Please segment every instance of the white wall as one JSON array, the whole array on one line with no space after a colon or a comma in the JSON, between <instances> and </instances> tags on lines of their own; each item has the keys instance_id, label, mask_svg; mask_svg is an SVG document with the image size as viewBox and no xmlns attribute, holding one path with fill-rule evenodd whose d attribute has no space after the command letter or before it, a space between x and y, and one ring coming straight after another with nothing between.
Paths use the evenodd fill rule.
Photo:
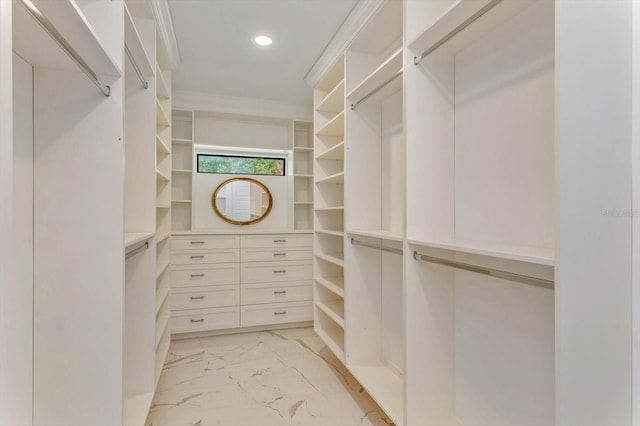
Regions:
<instances>
[{"instance_id":1,"label":"white wall","mask_svg":"<svg viewBox=\"0 0 640 426\"><path fill-rule=\"evenodd\" d=\"M287 124L261 122L215 118L200 118L196 117L195 124L195 144L211 145L268 149L287 149L289 142L289 130Z\"/></svg>"}]
</instances>

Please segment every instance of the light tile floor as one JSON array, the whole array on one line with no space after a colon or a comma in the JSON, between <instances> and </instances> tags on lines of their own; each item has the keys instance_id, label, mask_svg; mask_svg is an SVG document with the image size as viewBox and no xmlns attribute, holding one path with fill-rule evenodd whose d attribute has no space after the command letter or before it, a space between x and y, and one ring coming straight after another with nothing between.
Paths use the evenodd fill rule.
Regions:
<instances>
[{"instance_id":1,"label":"light tile floor","mask_svg":"<svg viewBox=\"0 0 640 426\"><path fill-rule=\"evenodd\" d=\"M162 373L146 426L386 426L393 424L313 331L309 327L265 332L259 332L174 341Z\"/></svg>"}]
</instances>

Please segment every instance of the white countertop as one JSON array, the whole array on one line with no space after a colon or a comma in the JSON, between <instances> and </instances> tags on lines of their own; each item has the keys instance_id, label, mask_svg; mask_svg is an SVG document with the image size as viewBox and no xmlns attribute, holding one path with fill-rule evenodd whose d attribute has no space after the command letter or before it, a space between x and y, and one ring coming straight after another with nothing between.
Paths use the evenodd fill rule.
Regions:
<instances>
[{"instance_id":1,"label":"white countertop","mask_svg":"<svg viewBox=\"0 0 640 426\"><path fill-rule=\"evenodd\" d=\"M267 234L313 234L313 230L303 230L281 229L254 229L242 227L237 229L211 230L172 230L172 235L175 236L208 235L228 235Z\"/></svg>"}]
</instances>

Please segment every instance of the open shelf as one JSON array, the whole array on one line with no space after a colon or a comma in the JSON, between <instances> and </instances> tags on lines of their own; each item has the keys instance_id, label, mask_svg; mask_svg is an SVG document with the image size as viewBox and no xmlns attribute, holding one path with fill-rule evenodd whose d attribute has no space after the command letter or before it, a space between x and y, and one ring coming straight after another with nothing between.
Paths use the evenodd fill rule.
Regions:
<instances>
[{"instance_id":1,"label":"open shelf","mask_svg":"<svg viewBox=\"0 0 640 426\"><path fill-rule=\"evenodd\" d=\"M170 345L170 331L168 326L161 339L160 345L156 351L155 368L155 385L157 386L159 380L169 351Z\"/></svg>"},{"instance_id":2,"label":"open shelf","mask_svg":"<svg viewBox=\"0 0 640 426\"><path fill-rule=\"evenodd\" d=\"M313 328L316 333L339 360L343 363L345 363L344 343L344 330L336 325L323 327L317 325Z\"/></svg>"},{"instance_id":3,"label":"open shelf","mask_svg":"<svg viewBox=\"0 0 640 426\"><path fill-rule=\"evenodd\" d=\"M166 234L158 235L157 242L158 244L162 242L168 238L169 238L171 234L169 233L164 233Z\"/></svg>"},{"instance_id":4,"label":"open shelf","mask_svg":"<svg viewBox=\"0 0 640 426\"><path fill-rule=\"evenodd\" d=\"M317 156L315 160L344 160L344 149L345 143L343 141L333 146Z\"/></svg>"},{"instance_id":5,"label":"open shelf","mask_svg":"<svg viewBox=\"0 0 640 426\"><path fill-rule=\"evenodd\" d=\"M313 205L313 201L294 201L294 205Z\"/></svg>"},{"instance_id":6,"label":"open shelf","mask_svg":"<svg viewBox=\"0 0 640 426\"><path fill-rule=\"evenodd\" d=\"M157 350L161 342L162 337L168 325L170 317L170 313L168 312L165 314L161 314L158 319L156 323L156 350ZM169 301L165 301L165 305L166 303ZM164 304L161 309L164 308Z\"/></svg>"},{"instance_id":7,"label":"open shelf","mask_svg":"<svg viewBox=\"0 0 640 426\"><path fill-rule=\"evenodd\" d=\"M168 89L168 86L165 79L163 74L158 66L157 66L156 92L158 99L165 100L170 99L170 93Z\"/></svg>"},{"instance_id":8,"label":"open shelf","mask_svg":"<svg viewBox=\"0 0 640 426\"><path fill-rule=\"evenodd\" d=\"M467 253L523 262L548 266L554 266L555 262L554 257L554 250L549 248L530 247L474 241L468 241L460 240L448 242L436 242L412 240L408 240L409 244L430 248L441 249L463 253Z\"/></svg>"},{"instance_id":9,"label":"open shelf","mask_svg":"<svg viewBox=\"0 0 640 426\"><path fill-rule=\"evenodd\" d=\"M342 253L316 253L315 256L326 261L342 267L344 267L344 254Z\"/></svg>"},{"instance_id":10,"label":"open shelf","mask_svg":"<svg viewBox=\"0 0 640 426\"><path fill-rule=\"evenodd\" d=\"M158 134L156 137L156 146L157 152L165 154L170 154L170 150L167 145Z\"/></svg>"},{"instance_id":11,"label":"open shelf","mask_svg":"<svg viewBox=\"0 0 640 426\"><path fill-rule=\"evenodd\" d=\"M124 426L137 426L144 425L147 418L154 394L153 392L146 393L126 398L124 402Z\"/></svg>"},{"instance_id":12,"label":"open shelf","mask_svg":"<svg viewBox=\"0 0 640 426\"><path fill-rule=\"evenodd\" d=\"M317 228L316 233L321 234L338 237L344 237L345 235L345 233L341 231L326 230L318 229Z\"/></svg>"},{"instance_id":13,"label":"open shelf","mask_svg":"<svg viewBox=\"0 0 640 426\"><path fill-rule=\"evenodd\" d=\"M293 174L294 178L299 178L308 179L313 178L313 175L311 174Z\"/></svg>"},{"instance_id":14,"label":"open shelf","mask_svg":"<svg viewBox=\"0 0 640 426\"><path fill-rule=\"evenodd\" d=\"M344 134L344 111L342 111L333 118L322 127L317 133L318 136L327 136L342 137Z\"/></svg>"},{"instance_id":15,"label":"open shelf","mask_svg":"<svg viewBox=\"0 0 640 426\"><path fill-rule=\"evenodd\" d=\"M62 1L32 0L33 5L48 19L55 28L64 29L64 36L69 44L96 74L102 76L121 76L124 72L108 51L94 28L90 25L89 21L75 1ZM57 47L49 49L56 44L50 37L24 9L16 4L13 10L14 15L13 50L19 52L21 56L34 67L51 68L79 71L78 66Z\"/></svg>"},{"instance_id":16,"label":"open shelf","mask_svg":"<svg viewBox=\"0 0 640 426\"><path fill-rule=\"evenodd\" d=\"M356 87L346 96L350 101L355 102L370 93L376 88L394 75L402 69L402 49L398 49L383 63L369 75ZM402 85L402 78L398 77L390 83L382 90L372 97L378 97L385 98L391 93L395 92L401 89Z\"/></svg>"},{"instance_id":17,"label":"open shelf","mask_svg":"<svg viewBox=\"0 0 640 426\"><path fill-rule=\"evenodd\" d=\"M159 170L156 170L156 177L158 181L162 181L169 182L170 180L166 175Z\"/></svg>"},{"instance_id":18,"label":"open shelf","mask_svg":"<svg viewBox=\"0 0 640 426\"><path fill-rule=\"evenodd\" d=\"M169 286L164 286L159 289L158 290L156 296L156 315L158 315L169 294L170 290Z\"/></svg>"},{"instance_id":19,"label":"open shelf","mask_svg":"<svg viewBox=\"0 0 640 426\"><path fill-rule=\"evenodd\" d=\"M145 77L152 77L156 74L155 69L148 56L129 10L125 2L123 2L124 8L125 43L131 54L135 60L140 70Z\"/></svg>"},{"instance_id":20,"label":"open shelf","mask_svg":"<svg viewBox=\"0 0 640 426\"><path fill-rule=\"evenodd\" d=\"M167 260L165 261L157 264L156 279L156 280L166 271L169 266L170 262L171 261Z\"/></svg>"},{"instance_id":21,"label":"open shelf","mask_svg":"<svg viewBox=\"0 0 640 426\"><path fill-rule=\"evenodd\" d=\"M347 234L350 236L358 236L375 238L392 241L403 241L403 236L386 230L347 230Z\"/></svg>"},{"instance_id":22,"label":"open shelf","mask_svg":"<svg viewBox=\"0 0 640 426\"><path fill-rule=\"evenodd\" d=\"M313 148L311 147L306 147L294 146L294 151L297 152L312 152L313 150Z\"/></svg>"},{"instance_id":23,"label":"open shelf","mask_svg":"<svg viewBox=\"0 0 640 426\"><path fill-rule=\"evenodd\" d=\"M159 100L156 100L156 106L157 122L159 126L167 127L170 126L169 118L168 118L167 114L161 104Z\"/></svg>"},{"instance_id":24,"label":"open shelf","mask_svg":"<svg viewBox=\"0 0 640 426\"><path fill-rule=\"evenodd\" d=\"M347 365L348 368L358 381L396 425L404 425L403 412L403 395L404 393L402 376L389 366L380 363L378 364L367 364Z\"/></svg>"},{"instance_id":25,"label":"open shelf","mask_svg":"<svg viewBox=\"0 0 640 426\"><path fill-rule=\"evenodd\" d=\"M172 173L177 173L192 174L193 172L193 170L185 169L172 169Z\"/></svg>"},{"instance_id":26,"label":"open shelf","mask_svg":"<svg viewBox=\"0 0 640 426\"><path fill-rule=\"evenodd\" d=\"M170 202L175 203L192 203L192 200L173 200Z\"/></svg>"},{"instance_id":27,"label":"open shelf","mask_svg":"<svg viewBox=\"0 0 640 426\"><path fill-rule=\"evenodd\" d=\"M169 204L157 204L156 207L156 209L170 209L171 207L171 205Z\"/></svg>"},{"instance_id":28,"label":"open shelf","mask_svg":"<svg viewBox=\"0 0 640 426\"><path fill-rule=\"evenodd\" d=\"M337 324L344 329L344 300L322 301L315 301L317 307L320 309Z\"/></svg>"},{"instance_id":29,"label":"open shelf","mask_svg":"<svg viewBox=\"0 0 640 426\"><path fill-rule=\"evenodd\" d=\"M152 238L153 238L156 232L145 232L143 233L125 233L124 238L124 249L128 248L136 244Z\"/></svg>"},{"instance_id":30,"label":"open shelf","mask_svg":"<svg viewBox=\"0 0 640 426\"><path fill-rule=\"evenodd\" d=\"M337 113L344 109L344 78L318 105L316 108L316 111L324 112Z\"/></svg>"},{"instance_id":31,"label":"open shelf","mask_svg":"<svg viewBox=\"0 0 640 426\"><path fill-rule=\"evenodd\" d=\"M172 141L173 143L180 144L191 144L194 142L190 139L185 139L173 138Z\"/></svg>"},{"instance_id":32,"label":"open shelf","mask_svg":"<svg viewBox=\"0 0 640 426\"><path fill-rule=\"evenodd\" d=\"M344 277L340 276L333 276L329 277L316 277L315 280L319 285L321 285L328 290L341 297L344 298L345 295L344 290Z\"/></svg>"},{"instance_id":33,"label":"open shelf","mask_svg":"<svg viewBox=\"0 0 640 426\"><path fill-rule=\"evenodd\" d=\"M334 174L318 180L316 180L316 184L339 184L344 183L344 172L341 172Z\"/></svg>"},{"instance_id":34,"label":"open shelf","mask_svg":"<svg viewBox=\"0 0 640 426\"><path fill-rule=\"evenodd\" d=\"M316 206L315 210L318 212L331 211L339 211L344 210L344 206L323 207L320 207Z\"/></svg>"}]
</instances>

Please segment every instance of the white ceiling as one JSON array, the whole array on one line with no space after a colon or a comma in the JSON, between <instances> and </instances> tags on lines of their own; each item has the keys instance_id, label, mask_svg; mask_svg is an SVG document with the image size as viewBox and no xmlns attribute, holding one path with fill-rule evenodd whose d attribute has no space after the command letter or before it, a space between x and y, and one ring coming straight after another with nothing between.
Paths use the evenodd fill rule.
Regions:
<instances>
[{"instance_id":1,"label":"white ceiling","mask_svg":"<svg viewBox=\"0 0 640 426\"><path fill-rule=\"evenodd\" d=\"M203 92L220 95L269 100L307 107L312 104L312 91L303 78L352 9L357 0L168 0L182 61L181 65L174 70L172 78L174 91ZM251 37L258 33L264 33L273 37L273 45L261 49L251 41Z\"/></svg>"}]
</instances>

